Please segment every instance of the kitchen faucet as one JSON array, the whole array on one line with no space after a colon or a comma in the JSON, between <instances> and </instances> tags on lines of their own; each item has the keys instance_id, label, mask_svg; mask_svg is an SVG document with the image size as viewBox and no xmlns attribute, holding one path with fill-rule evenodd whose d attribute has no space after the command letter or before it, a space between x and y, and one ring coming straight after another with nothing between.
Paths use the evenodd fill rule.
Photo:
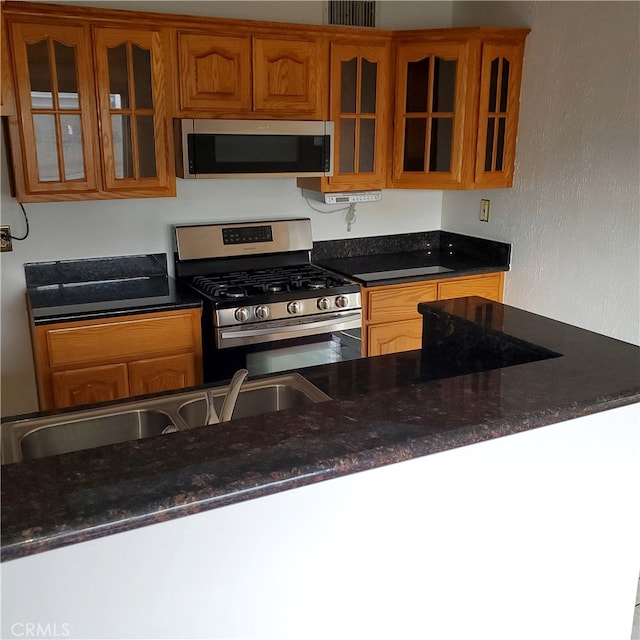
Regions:
<instances>
[{"instance_id":1,"label":"kitchen faucet","mask_svg":"<svg viewBox=\"0 0 640 640\"><path fill-rule=\"evenodd\" d=\"M211 425L216 423L229 421L231 419L241 387L248 374L247 369L238 369L235 373L227 389L220 412L219 417L214 406L214 393L212 389L205 393L206 409L205 425Z\"/></svg>"}]
</instances>

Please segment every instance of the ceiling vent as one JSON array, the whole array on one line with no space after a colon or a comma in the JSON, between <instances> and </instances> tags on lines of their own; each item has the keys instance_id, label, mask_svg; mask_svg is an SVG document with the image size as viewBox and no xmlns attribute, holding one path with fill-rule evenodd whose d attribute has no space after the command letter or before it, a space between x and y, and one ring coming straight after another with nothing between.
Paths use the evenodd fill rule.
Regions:
<instances>
[{"instance_id":1,"label":"ceiling vent","mask_svg":"<svg viewBox=\"0 0 640 640\"><path fill-rule=\"evenodd\" d=\"M328 24L337 25L372 27L376 26L376 0L328 0Z\"/></svg>"}]
</instances>

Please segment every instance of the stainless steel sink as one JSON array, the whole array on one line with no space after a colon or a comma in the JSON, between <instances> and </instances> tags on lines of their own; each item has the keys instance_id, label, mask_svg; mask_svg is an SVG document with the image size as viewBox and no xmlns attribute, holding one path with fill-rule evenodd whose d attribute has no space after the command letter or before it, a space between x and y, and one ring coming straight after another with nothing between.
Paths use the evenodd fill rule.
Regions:
<instances>
[{"instance_id":1,"label":"stainless steel sink","mask_svg":"<svg viewBox=\"0 0 640 640\"><path fill-rule=\"evenodd\" d=\"M299 384L293 387L289 381L281 381L273 380L268 384L255 383L247 382L242 388L236 402L232 418L243 418L286 409L300 407L321 401L329 399L325 394L302 378L307 385ZM203 425L205 421L206 405L204 398L199 398L187 402L179 408L179 416L186 422L189 427L195 427ZM224 395L223 393L214 397L214 405L216 412L220 412Z\"/></svg>"},{"instance_id":2,"label":"stainless steel sink","mask_svg":"<svg viewBox=\"0 0 640 640\"><path fill-rule=\"evenodd\" d=\"M200 390L85 410L67 412L53 416L17 420L0 425L2 448L2 464L48 456L164 434L169 438L171 432L180 431L203 426L205 421L205 392ZM232 419L248 417L329 400L328 396L299 374L292 373L274 376L260 380L245 382L238 397ZM227 386L213 388L215 409L220 410ZM212 425L205 428L215 429L218 425Z\"/></svg>"},{"instance_id":3,"label":"stainless steel sink","mask_svg":"<svg viewBox=\"0 0 640 640\"><path fill-rule=\"evenodd\" d=\"M87 418L37 427L21 438L20 445L23 459L37 458L127 441L161 434L164 429L174 425L171 417L163 412L152 410L137 410L121 413Z\"/></svg>"}]
</instances>

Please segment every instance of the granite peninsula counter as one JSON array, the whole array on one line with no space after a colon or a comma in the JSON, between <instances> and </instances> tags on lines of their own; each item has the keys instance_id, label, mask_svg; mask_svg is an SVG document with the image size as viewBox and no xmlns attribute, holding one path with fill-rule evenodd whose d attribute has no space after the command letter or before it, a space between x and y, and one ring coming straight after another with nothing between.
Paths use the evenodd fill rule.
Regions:
<instances>
[{"instance_id":1,"label":"granite peninsula counter","mask_svg":"<svg viewBox=\"0 0 640 640\"><path fill-rule=\"evenodd\" d=\"M427 349L298 370L333 400L302 408L237 420L220 425L3 466L2 471L2 561L10 560L346 475L529 430L640 401L640 348L635 346L501 304L475 297L425 304L421 310L440 318L443 326L455 329L466 347L502 332L521 345L542 347L544 359L509 366L489 353L481 366L490 370L457 374L449 368L434 366L439 356ZM426 353L432 365L425 367Z\"/></svg>"}]
</instances>

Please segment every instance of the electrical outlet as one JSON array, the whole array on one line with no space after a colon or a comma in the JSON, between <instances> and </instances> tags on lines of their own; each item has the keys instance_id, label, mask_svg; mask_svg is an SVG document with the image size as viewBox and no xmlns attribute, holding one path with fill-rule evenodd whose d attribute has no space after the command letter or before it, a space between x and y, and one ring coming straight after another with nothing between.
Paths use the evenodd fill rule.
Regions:
<instances>
[{"instance_id":1,"label":"electrical outlet","mask_svg":"<svg viewBox=\"0 0 640 640\"><path fill-rule=\"evenodd\" d=\"M5 252L12 251L12 243L10 231L10 226L1 225L0 228L0 248L1 252Z\"/></svg>"},{"instance_id":2,"label":"electrical outlet","mask_svg":"<svg viewBox=\"0 0 640 640\"><path fill-rule=\"evenodd\" d=\"M486 199L481 199L481 205L480 209L479 220L484 222L488 222L489 218L490 200Z\"/></svg>"}]
</instances>

